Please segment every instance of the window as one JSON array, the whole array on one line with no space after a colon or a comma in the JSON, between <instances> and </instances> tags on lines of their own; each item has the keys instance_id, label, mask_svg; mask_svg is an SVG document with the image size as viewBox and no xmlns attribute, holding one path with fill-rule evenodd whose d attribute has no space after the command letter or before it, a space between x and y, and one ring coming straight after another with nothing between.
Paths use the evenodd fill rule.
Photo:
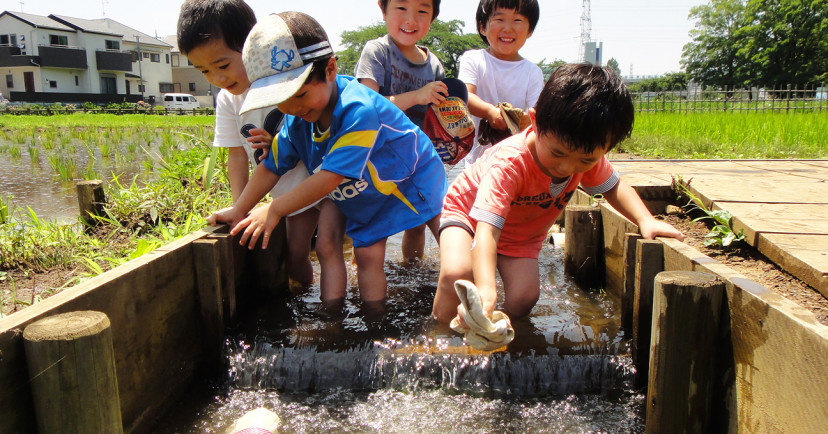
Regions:
<instances>
[{"instance_id":1,"label":"window","mask_svg":"<svg viewBox=\"0 0 828 434\"><path fill-rule=\"evenodd\" d=\"M49 83L49 87L52 88L57 88L57 81L51 81L50 79Z\"/></svg>"},{"instance_id":2,"label":"window","mask_svg":"<svg viewBox=\"0 0 828 434\"><path fill-rule=\"evenodd\" d=\"M75 85L78 86L79 86L79 77L77 76L74 77L75 81Z\"/></svg>"},{"instance_id":3,"label":"window","mask_svg":"<svg viewBox=\"0 0 828 434\"><path fill-rule=\"evenodd\" d=\"M160 54L158 53L151 53L151 62L160 63Z\"/></svg>"},{"instance_id":4,"label":"window","mask_svg":"<svg viewBox=\"0 0 828 434\"><path fill-rule=\"evenodd\" d=\"M7 74L6 77L6 87L8 88L12 88L14 87L13 80L13 75L11 74Z\"/></svg>"},{"instance_id":5,"label":"window","mask_svg":"<svg viewBox=\"0 0 828 434\"><path fill-rule=\"evenodd\" d=\"M167 95L164 97L164 101L172 102L173 100L173 96L169 95Z\"/></svg>"},{"instance_id":6,"label":"window","mask_svg":"<svg viewBox=\"0 0 828 434\"><path fill-rule=\"evenodd\" d=\"M149 53L147 52L142 52L142 57L145 58L149 58Z\"/></svg>"},{"instance_id":7,"label":"window","mask_svg":"<svg viewBox=\"0 0 828 434\"><path fill-rule=\"evenodd\" d=\"M196 89L196 84L194 82L190 82L188 87L190 92L194 92Z\"/></svg>"},{"instance_id":8,"label":"window","mask_svg":"<svg viewBox=\"0 0 828 434\"><path fill-rule=\"evenodd\" d=\"M106 40L105 42L105 46L106 50L120 51L120 41L112 40Z\"/></svg>"},{"instance_id":9,"label":"window","mask_svg":"<svg viewBox=\"0 0 828 434\"><path fill-rule=\"evenodd\" d=\"M179 67L180 65L180 59L179 55L175 54L173 54L172 57L172 66L175 67Z\"/></svg>"},{"instance_id":10,"label":"window","mask_svg":"<svg viewBox=\"0 0 828 434\"><path fill-rule=\"evenodd\" d=\"M67 36L59 35L54 35L50 34L49 37L49 44L52 46L68 46L68 38Z\"/></svg>"},{"instance_id":11,"label":"window","mask_svg":"<svg viewBox=\"0 0 828 434\"><path fill-rule=\"evenodd\" d=\"M166 58L166 64L170 64L170 54L165 54Z\"/></svg>"},{"instance_id":12,"label":"window","mask_svg":"<svg viewBox=\"0 0 828 434\"><path fill-rule=\"evenodd\" d=\"M2 34L4 35L0 35L0 46L17 46L17 35L13 34Z\"/></svg>"},{"instance_id":13,"label":"window","mask_svg":"<svg viewBox=\"0 0 828 434\"><path fill-rule=\"evenodd\" d=\"M145 85L142 84L137 87L139 88L139 92L145 92Z\"/></svg>"},{"instance_id":14,"label":"window","mask_svg":"<svg viewBox=\"0 0 828 434\"><path fill-rule=\"evenodd\" d=\"M162 93L171 93L175 92L175 87L173 83L159 83L159 91Z\"/></svg>"}]
</instances>

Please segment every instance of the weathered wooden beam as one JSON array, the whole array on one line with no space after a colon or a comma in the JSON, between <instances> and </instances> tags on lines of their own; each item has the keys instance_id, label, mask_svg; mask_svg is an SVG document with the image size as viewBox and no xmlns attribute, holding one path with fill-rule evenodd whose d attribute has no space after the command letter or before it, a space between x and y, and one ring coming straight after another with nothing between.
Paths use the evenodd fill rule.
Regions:
<instances>
[{"instance_id":1,"label":"weathered wooden beam","mask_svg":"<svg viewBox=\"0 0 828 434\"><path fill-rule=\"evenodd\" d=\"M202 348L204 352L203 367L205 374L217 374L222 363L222 350L224 343L224 323L222 297L221 279L221 253L218 241L214 239L202 239L193 242L193 257L199 297L202 323Z\"/></svg>"},{"instance_id":2,"label":"weathered wooden beam","mask_svg":"<svg viewBox=\"0 0 828 434\"><path fill-rule=\"evenodd\" d=\"M623 271L623 285L621 293L621 319L622 329L628 337L631 335L633 328L633 322L636 280L636 251L637 241L643 237L639 234L635 233L626 233L624 239L624 247L623 258L624 262Z\"/></svg>"},{"instance_id":3,"label":"weathered wooden beam","mask_svg":"<svg viewBox=\"0 0 828 434\"><path fill-rule=\"evenodd\" d=\"M88 225L95 225L99 223L93 216L104 216L104 206L106 203L102 180L85 180L76 183L76 189L78 200L80 216Z\"/></svg>"},{"instance_id":4,"label":"weathered wooden beam","mask_svg":"<svg viewBox=\"0 0 828 434\"><path fill-rule=\"evenodd\" d=\"M716 379L717 342L726 284L711 273L676 271L666 271L658 274L655 279L647 402L646 433L689 433L726 431L726 426L714 427L712 402Z\"/></svg>"},{"instance_id":5,"label":"weathered wooden beam","mask_svg":"<svg viewBox=\"0 0 828 434\"><path fill-rule=\"evenodd\" d=\"M601 212L600 208L588 206L571 206L566 207L565 228L565 245L564 268L566 274L570 275L579 286L586 289L598 289L603 288L605 277L603 232Z\"/></svg>"},{"instance_id":6,"label":"weathered wooden beam","mask_svg":"<svg viewBox=\"0 0 828 434\"><path fill-rule=\"evenodd\" d=\"M664 270L664 258L663 245L660 241L642 239L637 241L636 254L636 280L633 307L633 325L632 354L634 365L637 371L635 384L639 387L647 385L652 313L653 288L656 275Z\"/></svg>"},{"instance_id":7,"label":"weathered wooden beam","mask_svg":"<svg viewBox=\"0 0 828 434\"><path fill-rule=\"evenodd\" d=\"M123 432L112 336L109 319L103 312L89 311L76 311L47 317L28 325L24 330L24 346L34 402L38 431L42 433L119 433Z\"/></svg>"}]
</instances>

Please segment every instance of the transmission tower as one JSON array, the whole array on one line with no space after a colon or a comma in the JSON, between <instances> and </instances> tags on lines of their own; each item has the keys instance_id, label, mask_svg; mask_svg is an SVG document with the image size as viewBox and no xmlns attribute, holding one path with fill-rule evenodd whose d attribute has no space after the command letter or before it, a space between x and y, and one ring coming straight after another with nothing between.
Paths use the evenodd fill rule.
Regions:
<instances>
[{"instance_id":1,"label":"transmission tower","mask_svg":"<svg viewBox=\"0 0 828 434\"><path fill-rule=\"evenodd\" d=\"M582 0L582 13L580 21L581 31L579 49L579 61L583 63L586 59L585 47L587 42L591 41L591 30L592 26L591 17L591 9L590 0Z\"/></svg>"}]
</instances>

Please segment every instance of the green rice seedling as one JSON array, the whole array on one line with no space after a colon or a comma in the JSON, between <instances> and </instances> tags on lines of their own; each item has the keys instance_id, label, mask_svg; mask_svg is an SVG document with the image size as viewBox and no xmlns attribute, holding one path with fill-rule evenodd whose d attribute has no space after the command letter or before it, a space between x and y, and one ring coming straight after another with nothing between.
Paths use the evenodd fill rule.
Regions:
<instances>
[{"instance_id":1,"label":"green rice seedling","mask_svg":"<svg viewBox=\"0 0 828 434\"><path fill-rule=\"evenodd\" d=\"M39 164L39 149L37 146L29 145L27 148L28 154L30 158L31 163L34 164Z\"/></svg>"},{"instance_id":2,"label":"green rice seedling","mask_svg":"<svg viewBox=\"0 0 828 434\"><path fill-rule=\"evenodd\" d=\"M108 158L112 155L114 148L113 144L109 140L105 138L101 138L98 143L98 147L100 152L101 158Z\"/></svg>"},{"instance_id":3,"label":"green rice seedling","mask_svg":"<svg viewBox=\"0 0 828 434\"><path fill-rule=\"evenodd\" d=\"M46 138L41 137L39 141L40 145L41 148L48 151L54 150L56 146L56 142L53 141Z\"/></svg>"},{"instance_id":4,"label":"green rice seedling","mask_svg":"<svg viewBox=\"0 0 828 434\"><path fill-rule=\"evenodd\" d=\"M90 180L101 179L99 172L95 169L94 164L89 163L86 167L85 171L83 172L82 176L84 180Z\"/></svg>"},{"instance_id":5,"label":"green rice seedling","mask_svg":"<svg viewBox=\"0 0 828 434\"><path fill-rule=\"evenodd\" d=\"M22 154L20 147L16 146L11 146L8 148L8 152L12 160L19 160Z\"/></svg>"},{"instance_id":6,"label":"green rice seedling","mask_svg":"<svg viewBox=\"0 0 828 434\"><path fill-rule=\"evenodd\" d=\"M73 159L56 154L50 154L48 160L50 165L62 181L70 181L74 179L76 170L75 163Z\"/></svg>"},{"instance_id":7,"label":"green rice seedling","mask_svg":"<svg viewBox=\"0 0 828 434\"><path fill-rule=\"evenodd\" d=\"M14 206L12 203L13 195L4 195L0 197L0 225L4 225L9 223L13 214L14 210Z\"/></svg>"}]
</instances>

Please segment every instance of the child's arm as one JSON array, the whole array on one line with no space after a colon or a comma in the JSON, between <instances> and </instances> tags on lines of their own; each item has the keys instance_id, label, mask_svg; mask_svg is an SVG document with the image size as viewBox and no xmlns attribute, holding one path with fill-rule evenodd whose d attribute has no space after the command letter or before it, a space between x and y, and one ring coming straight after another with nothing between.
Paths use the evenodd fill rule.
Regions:
<instances>
[{"instance_id":1,"label":"child's arm","mask_svg":"<svg viewBox=\"0 0 828 434\"><path fill-rule=\"evenodd\" d=\"M640 198L636 191L622 180L620 180L617 185L603 195L611 205L623 215L638 225L642 236L646 239L653 239L658 236L674 238L682 241L685 235L671 225L665 222L657 220L653 217Z\"/></svg>"},{"instance_id":2,"label":"child's arm","mask_svg":"<svg viewBox=\"0 0 828 434\"><path fill-rule=\"evenodd\" d=\"M472 267L475 284L478 288L479 293L481 297L484 311L487 315L491 315L494 310L497 298L496 286L497 244L501 231L499 228L488 223L482 222L478 222L476 228L475 234L472 246Z\"/></svg>"},{"instance_id":3,"label":"child's arm","mask_svg":"<svg viewBox=\"0 0 828 434\"><path fill-rule=\"evenodd\" d=\"M507 127L506 123L502 116L501 111L498 107L485 101L476 95L476 86L468 83L466 85L469 93L468 98L468 104L469 112L474 116L487 120L492 127L496 129L505 130Z\"/></svg>"},{"instance_id":4,"label":"child's arm","mask_svg":"<svg viewBox=\"0 0 828 434\"><path fill-rule=\"evenodd\" d=\"M230 234L234 235L245 229L240 241L241 245L248 244L248 249L253 249L259 237L262 236L262 248L266 248L272 231L283 217L308 206L316 202L335 189L343 180L344 176L325 170L320 170L283 195L276 198L267 206L256 208L250 214L231 229Z\"/></svg>"},{"instance_id":5,"label":"child's arm","mask_svg":"<svg viewBox=\"0 0 828 434\"><path fill-rule=\"evenodd\" d=\"M441 81L434 81L425 85L417 90L387 97L392 103L402 110L406 110L412 106L419 105L438 104L445 100L448 93L447 86ZM379 84L374 80L370 78L360 78L360 83L379 93L380 88Z\"/></svg>"},{"instance_id":6,"label":"child's arm","mask_svg":"<svg viewBox=\"0 0 828 434\"><path fill-rule=\"evenodd\" d=\"M249 161L248 156L244 148L240 146L228 147L228 158L227 162L228 178L230 184L232 199L235 204L247 184L249 177Z\"/></svg>"}]
</instances>

